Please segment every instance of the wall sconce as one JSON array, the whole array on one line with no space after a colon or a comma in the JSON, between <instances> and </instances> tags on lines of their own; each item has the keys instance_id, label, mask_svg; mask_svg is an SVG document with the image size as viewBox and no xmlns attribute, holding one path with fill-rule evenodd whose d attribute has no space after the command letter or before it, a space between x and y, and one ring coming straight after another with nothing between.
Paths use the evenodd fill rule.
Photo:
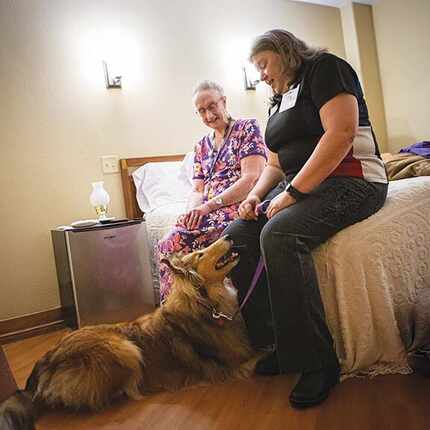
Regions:
<instances>
[{"instance_id":1,"label":"wall sconce","mask_svg":"<svg viewBox=\"0 0 430 430\"><path fill-rule=\"evenodd\" d=\"M109 76L109 72L107 63L103 60L103 66L105 77L106 88L109 89L115 88L119 89L122 88L122 84L121 79L122 81L122 77L123 76L119 75L113 77Z\"/></svg>"},{"instance_id":2,"label":"wall sconce","mask_svg":"<svg viewBox=\"0 0 430 430\"><path fill-rule=\"evenodd\" d=\"M256 86L260 81L259 76L255 69L253 67L252 69L246 66L243 66L243 70L244 80L245 90L256 90Z\"/></svg>"}]
</instances>

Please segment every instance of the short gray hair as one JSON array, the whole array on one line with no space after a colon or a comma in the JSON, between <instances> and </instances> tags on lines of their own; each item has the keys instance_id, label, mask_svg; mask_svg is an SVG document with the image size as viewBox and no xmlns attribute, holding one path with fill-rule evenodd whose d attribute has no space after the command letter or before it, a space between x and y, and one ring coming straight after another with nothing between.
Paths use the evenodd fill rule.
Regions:
<instances>
[{"instance_id":1,"label":"short gray hair","mask_svg":"<svg viewBox=\"0 0 430 430\"><path fill-rule=\"evenodd\" d=\"M263 51L271 51L280 55L283 63L287 71L294 74L298 71L304 62L315 58L324 52L327 52L327 49L309 47L306 43L289 32L281 29L275 29L266 32L255 39L251 47L249 58L251 62L253 56Z\"/></svg>"},{"instance_id":2,"label":"short gray hair","mask_svg":"<svg viewBox=\"0 0 430 430\"><path fill-rule=\"evenodd\" d=\"M204 80L195 85L193 89L192 94L193 97L197 94L203 91L211 90L215 90L216 91L222 96L224 96L224 91L222 87L217 83L213 81L208 80Z\"/></svg>"}]
</instances>

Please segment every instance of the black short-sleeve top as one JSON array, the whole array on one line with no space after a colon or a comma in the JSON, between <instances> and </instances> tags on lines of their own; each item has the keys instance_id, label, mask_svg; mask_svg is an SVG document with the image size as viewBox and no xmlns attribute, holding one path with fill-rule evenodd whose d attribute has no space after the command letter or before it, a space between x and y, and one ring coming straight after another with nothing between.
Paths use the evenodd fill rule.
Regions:
<instances>
[{"instance_id":1,"label":"black short-sleeve top","mask_svg":"<svg viewBox=\"0 0 430 430\"><path fill-rule=\"evenodd\" d=\"M319 113L322 106L337 95L343 93L353 94L357 99L359 111L359 128L350 151L330 176L349 176L360 177L370 182L377 182L386 183L387 179L384 165L380 157L377 143L371 125L361 86L357 75L351 66L344 60L330 53L322 53L315 59L303 64L294 82L287 93L277 98L277 102L270 110L265 136L266 144L271 151L278 154L280 164L284 172L288 176L298 173L312 153L324 132Z\"/></svg>"}]
</instances>

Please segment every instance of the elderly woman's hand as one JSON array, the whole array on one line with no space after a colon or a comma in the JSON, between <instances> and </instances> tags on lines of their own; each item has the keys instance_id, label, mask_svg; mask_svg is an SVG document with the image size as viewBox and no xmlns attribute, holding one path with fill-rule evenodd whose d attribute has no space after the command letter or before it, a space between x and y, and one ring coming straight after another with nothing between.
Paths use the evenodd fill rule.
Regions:
<instances>
[{"instance_id":1,"label":"elderly woman's hand","mask_svg":"<svg viewBox=\"0 0 430 430\"><path fill-rule=\"evenodd\" d=\"M271 201L267 209L266 214L267 218L270 219L278 212L283 209L288 207L294 204L297 201L287 192L283 191L273 199Z\"/></svg>"},{"instance_id":2,"label":"elderly woman's hand","mask_svg":"<svg viewBox=\"0 0 430 430\"><path fill-rule=\"evenodd\" d=\"M178 218L176 225L182 227L184 227L191 231L198 228L203 217L211 212L210 206L206 203L200 205L186 213Z\"/></svg>"},{"instance_id":3,"label":"elderly woman's hand","mask_svg":"<svg viewBox=\"0 0 430 430\"><path fill-rule=\"evenodd\" d=\"M256 220L258 216L257 215L256 208L259 203L261 203L261 201L259 197L255 195L248 195L248 196L240 205L238 210L240 218L246 220Z\"/></svg>"}]
</instances>

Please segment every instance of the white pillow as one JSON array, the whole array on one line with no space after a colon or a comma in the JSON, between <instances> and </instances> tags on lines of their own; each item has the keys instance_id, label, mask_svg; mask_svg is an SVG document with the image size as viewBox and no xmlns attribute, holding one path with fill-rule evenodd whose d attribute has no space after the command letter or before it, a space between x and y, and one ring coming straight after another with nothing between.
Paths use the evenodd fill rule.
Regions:
<instances>
[{"instance_id":1,"label":"white pillow","mask_svg":"<svg viewBox=\"0 0 430 430\"><path fill-rule=\"evenodd\" d=\"M160 207L173 203L179 203L187 201L191 188L192 184L180 179L180 169L183 162L179 161L177 162L170 162L148 163L134 171L132 175L136 188L136 198L140 209L144 212L152 211Z\"/></svg>"},{"instance_id":2,"label":"white pillow","mask_svg":"<svg viewBox=\"0 0 430 430\"><path fill-rule=\"evenodd\" d=\"M193 183L194 169L194 151L189 151L185 156L181 164L179 174L179 178L180 180L185 182L185 184L189 184L192 185Z\"/></svg>"}]
</instances>

